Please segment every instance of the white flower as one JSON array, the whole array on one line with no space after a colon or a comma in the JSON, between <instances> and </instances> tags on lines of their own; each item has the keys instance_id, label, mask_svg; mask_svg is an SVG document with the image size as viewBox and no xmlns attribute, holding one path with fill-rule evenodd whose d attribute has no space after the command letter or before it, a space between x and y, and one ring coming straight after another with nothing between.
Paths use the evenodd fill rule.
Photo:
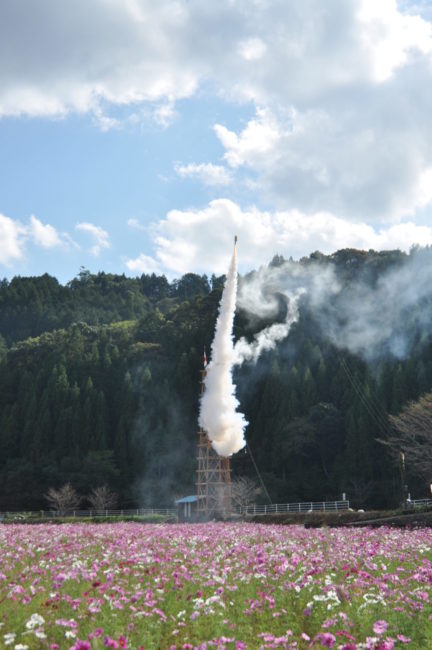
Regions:
<instances>
[{"instance_id":1,"label":"white flower","mask_svg":"<svg viewBox=\"0 0 432 650\"><path fill-rule=\"evenodd\" d=\"M13 643L16 636L16 634L14 633L8 633L4 635L3 636L5 645L10 645Z\"/></svg>"},{"instance_id":2,"label":"white flower","mask_svg":"<svg viewBox=\"0 0 432 650\"><path fill-rule=\"evenodd\" d=\"M65 633L65 637L69 639L76 638L76 636L75 632L71 630L67 630Z\"/></svg>"},{"instance_id":3,"label":"white flower","mask_svg":"<svg viewBox=\"0 0 432 650\"><path fill-rule=\"evenodd\" d=\"M41 628L39 629L37 629L34 633L35 636L40 639L44 639L46 638L46 634L45 634L43 629Z\"/></svg>"},{"instance_id":4,"label":"white flower","mask_svg":"<svg viewBox=\"0 0 432 650\"><path fill-rule=\"evenodd\" d=\"M40 615L36 613L34 613L26 623L26 628L31 630L32 629L38 627L44 623L45 622L44 618Z\"/></svg>"},{"instance_id":5,"label":"white flower","mask_svg":"<svg viewBox=\"0 0 432 650\"><path fill-rule=\"evenodd\" d=\"M14 650L28 650L29 648L29 646L22 644L18 644L14 646Z\"/></svg>"}]
</instances>

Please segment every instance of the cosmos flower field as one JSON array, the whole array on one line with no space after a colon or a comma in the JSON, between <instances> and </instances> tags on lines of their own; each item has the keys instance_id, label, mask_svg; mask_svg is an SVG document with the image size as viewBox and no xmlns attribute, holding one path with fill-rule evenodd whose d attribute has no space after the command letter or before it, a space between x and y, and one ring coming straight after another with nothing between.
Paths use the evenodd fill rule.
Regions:
<instances>
[{"instance_id":1,"label":"cosmos flower field","mask_svg":"<svg viewBox=\"0 0 432 650\"><path fill-rule=\"evenodd\" d=\"M46 648L84 650L109 648L150 649L183 649L334 648L353 649L432 648L432 530L309 528L247 524L143 525L134 523L114 524L0 525L0 646L21 650Z\"/></svg>"}]
</instances>

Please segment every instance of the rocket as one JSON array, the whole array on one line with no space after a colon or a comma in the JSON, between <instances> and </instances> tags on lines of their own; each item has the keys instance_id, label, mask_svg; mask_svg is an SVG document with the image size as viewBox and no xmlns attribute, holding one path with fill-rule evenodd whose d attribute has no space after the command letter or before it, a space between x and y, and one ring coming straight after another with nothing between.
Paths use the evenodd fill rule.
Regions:
<instances>
[{"instance_id":1,"label":"rocket","mask_svg":"<svg viewBox=\"0 0 432 650\"><path fill-rule=\"evenodd\" d=\"M234 246L236 246L238 239L237 235L235 235L234 238Z\"/></svg>"}]
</instances>

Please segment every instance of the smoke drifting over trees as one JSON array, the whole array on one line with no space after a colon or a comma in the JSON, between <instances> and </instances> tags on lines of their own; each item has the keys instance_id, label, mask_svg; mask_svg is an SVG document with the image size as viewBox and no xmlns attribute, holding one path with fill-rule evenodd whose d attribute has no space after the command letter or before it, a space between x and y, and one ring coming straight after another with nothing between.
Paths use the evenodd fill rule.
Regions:
<instances>
[{"instance_id":1,"label":"smoke drifting over trees","mask_svg":"<svg viewBox=\"0 0 432 650\"><path fill-rule=\"evenodd\" d=\"M265 267L246 276L240 284L238 305L246 311L252 321L257 318L276 318L280 309L279 296L303 295L304 303L319 326L322 334L340 349L345 349L369 361L376 361L388 354L402 360L409 354L415 338L429 335L432 324L431 297L432 275L432 257L430 249L419 249L406 256L398 251L375 253L370 260L366 252L351 250L343 251L328 257L318 253L302 263L280 260L276 266Z\"/></svg>"}]
</instances>

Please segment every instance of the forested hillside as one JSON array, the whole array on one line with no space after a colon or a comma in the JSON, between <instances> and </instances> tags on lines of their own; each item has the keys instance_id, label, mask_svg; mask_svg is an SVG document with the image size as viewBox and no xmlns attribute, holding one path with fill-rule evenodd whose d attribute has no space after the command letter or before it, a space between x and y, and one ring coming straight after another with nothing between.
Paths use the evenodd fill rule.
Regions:
<instances>
[{"instance_id":1,"label":"forested hillside","mask_svg":"<svg viewBox=\"0 0 432 650\"><path fill-rule=\"evenodd\" d=\"M44 508L47 489L69 482L83 495L106 482L120 497L120 506L172 504L173 497L194 492L199 381L203 347L210 348L224 278L188 274L170 284L164 276L144 275L135 279L101 273L94 275L84 270L65 287L52 277L17 278L0 283L0 509ZM396 251L381 253L345 250L328 257L317 253L295 264L275 256L268 269L278 269L279 277L318 268L318 277L330 270L340 286L318 309L311 292L301 297L298 317L287 338L253 364L244 364L235 374L241 408L250 422L245 435L272 500L280 502L339 498L343 491L357 506L392 506L402 498L398 466L379 441L389 435L388 415L432 388L432 341L430 327L431 283L407 301L400 278L405 278L414 264L431 265L431 251L427 249L406 255ZM395 277L403 310L388 317L396 326L378 342L372 328L365 351L353 327L347 305L352 296L360 296L363 306L377 286L387 288L388 277ZM250 337L273 319L283 319L283 303L277 315L255 317L243 309L237 311L234 335ZM232 460L233 473L257 478L248 450L242 450ZM426 496L426 486L407 465L407 481L413 496ZM346 332L356 340L355 347L343 339ZM251 273L240 284L255 281ZM394 304L393 296L383 310Z\"/></svg>"}]
</instances>

